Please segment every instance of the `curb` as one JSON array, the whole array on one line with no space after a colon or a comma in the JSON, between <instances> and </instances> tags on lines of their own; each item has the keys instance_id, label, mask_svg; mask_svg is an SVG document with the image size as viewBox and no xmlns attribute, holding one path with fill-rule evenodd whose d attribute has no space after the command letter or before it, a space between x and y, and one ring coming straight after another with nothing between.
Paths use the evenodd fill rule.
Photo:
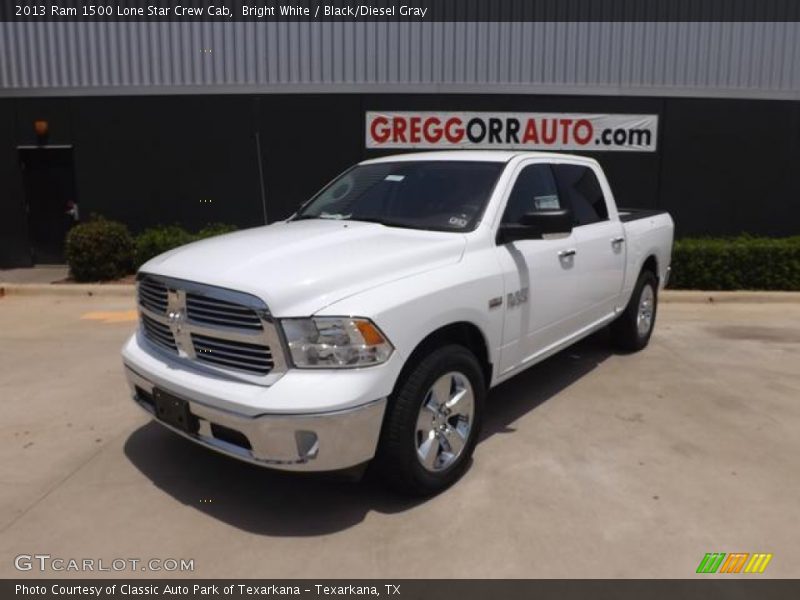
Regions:
<instances>
[{"instance_id":1,"label":"curb","mask_svg":"<svg viewBox=\"0 0 800 600\"><path fill-rule=\"evenodd\" d=\"M6 283L0 282L0 296L40 296L63 297L78 297L82 296L91 297L133 297L135 293L135 286L131 284L28 284Z\"/></svg>"},{"instance_id":2,"label":"curb","mask_svg":"<svg viewBox=\"0 0 800 600\"><path fill-rule=\"evenodd\" d=\"M710 291L688 290L663 290L659 296L659 303L702 303L706 304L721 303L800 303L800 292L784 291Z\"/></svg>"}]
</instances>

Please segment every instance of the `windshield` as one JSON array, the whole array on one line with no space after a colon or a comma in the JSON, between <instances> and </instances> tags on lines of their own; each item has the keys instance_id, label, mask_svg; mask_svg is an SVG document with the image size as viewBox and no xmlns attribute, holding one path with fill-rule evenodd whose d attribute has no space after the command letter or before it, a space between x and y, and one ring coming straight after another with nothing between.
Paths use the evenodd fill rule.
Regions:
<instances>
[{"instance_id":1,"label":"windshield","mask_svg":"<svg viewBox=\"0 0 800 600\"><path fill-rule=\"evenodd\" d=\"M385 225L421 229L465 232L475 228L505 164L497 162L449 161L401 161L356 166L341 175L318 194L299 211L293 220L314 218L365 221L381 223Z\"/></svg>"}]
</instances>

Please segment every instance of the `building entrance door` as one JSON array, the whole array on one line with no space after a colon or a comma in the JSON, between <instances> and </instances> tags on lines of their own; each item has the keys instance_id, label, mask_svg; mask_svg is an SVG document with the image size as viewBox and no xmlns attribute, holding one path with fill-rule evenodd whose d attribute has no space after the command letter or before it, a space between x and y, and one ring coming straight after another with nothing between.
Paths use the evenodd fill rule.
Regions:
<instances>
[{"instance_id":1,"label":"building entrance door","mask_svg":"<svg viewBox=\"0 0 800 600\"><path fill-rule=\"evenodd\" d=\"M33 264L62 264L66 261L64 249L66 235L77 216L73 152L71 147L62 148L42 147L40 148L19 148L19 155L23 176L24 192L27 211L29 235Z\"/></svg>"}]
</instances>

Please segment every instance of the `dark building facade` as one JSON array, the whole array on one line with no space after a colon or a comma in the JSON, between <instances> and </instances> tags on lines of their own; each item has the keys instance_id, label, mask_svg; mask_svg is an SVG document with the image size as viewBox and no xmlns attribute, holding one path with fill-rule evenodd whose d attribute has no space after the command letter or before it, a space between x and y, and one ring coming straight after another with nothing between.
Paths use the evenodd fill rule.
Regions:
<instances>
[{"instance_id":1,"label":"dark building facade","mask_svg":"<svg viewBox=\"0 0 800 600\"><path fill-rule=\"evenodd\" d=\"M214 221L246 227L282 219L341 170L359 160L400 150L368 149L366 115L371 112L579 113L658 116L657 133L653 151L609 151L590 146L579 152L597 158L606 169L620 205L669 209L676 221L677 236L750 234L780 236L799 233L800 95L800 27L792 23L436 23L418 25L389 23L192 24L188 23L48 23L23 25L0 23L0 46L6 50L0 85L0 267L62 261L63 237L71 221L66 209L77 203L82 220L96 214L125 222L135 232L152 225L177 223L194 230ZM68 58L60 50L75 48Z\"/></svg>"}]
</instances>

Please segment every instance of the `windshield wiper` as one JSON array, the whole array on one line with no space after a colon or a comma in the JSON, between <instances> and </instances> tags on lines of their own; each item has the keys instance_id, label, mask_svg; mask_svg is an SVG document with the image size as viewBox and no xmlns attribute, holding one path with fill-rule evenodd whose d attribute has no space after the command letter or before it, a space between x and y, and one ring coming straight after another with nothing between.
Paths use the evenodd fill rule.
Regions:
<instances>
[{"instance_id":1,"label":"windshield wiper","mask_svg":"<svg viewBox=\"0 0 800 600\"><path fill-rule=\"evenodd\" d=\"M348 219L349 217L338 215L329 215L325 214L317 215L306 214L302 215L299 215L290 220L295 221L312 219L329 220L339 221Z\"/></svg>"},{"instance_id":2,"label":"windshield wiper","mask_svg":"<svg viewBox=\"0 0 800 600\"><path fill-rule=\"evenodd\" d=\"M395 221L390 221L375 217L328 217L317 215L306 214L304 215L298 215L291 219L291 222L305 220L317 219L318 220L351 221L356 221L380 224L388 227L392 227L412 229L424 229L407 223Z\"/></svg>"}]
</instances>

